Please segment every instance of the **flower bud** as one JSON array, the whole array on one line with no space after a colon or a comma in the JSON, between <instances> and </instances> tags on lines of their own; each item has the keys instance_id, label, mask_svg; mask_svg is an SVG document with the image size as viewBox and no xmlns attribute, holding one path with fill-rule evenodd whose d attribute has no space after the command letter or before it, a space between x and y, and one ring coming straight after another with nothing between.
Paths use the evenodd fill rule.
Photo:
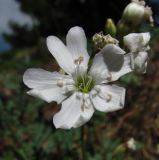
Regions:
<instances>
[{"instance_id":1,"label":"flower bud","mask_svg":"<svg viewBox=\"0 0 159 160\"><path fill-rule=\"evenodd\" d=\"M126 7L123 13L122 19L124 22L134 26L136 26L144 22L145 21L149 20L151 24L152 22L153 24L152 12L151 8L147 6L145 6L145 1L133 0L132 1L132 2L126 6Z\"/></svg>"},{"instance_id":2,"label":"flower bud","mask_svg":"<svg viewBox=\"0 0 159 160\"><path fill-rule=\"evenodd\" d=\"M107 20L105 26L105 33L108 34L109 34L114 37L116 36L117 28L116 30L116 25L115 25L113 20L110 18L108 19Z\"/></svg>"},{"instance_id":3,"label":"flower bud","mask_svg":"<svg viewBox=\"0 0 159 160\"><path fill-rule=\"evenodd\" d=\"M92 40L93 39L94 46L96 50L101 50L105 45L110 44L117 44L117 46L119 42L117 42L119 41L114 38L110 36L112 35L107 34L109 35L105 35L101 32L98 33L97 33L93 36Z\"/></svg>"},{"instance_id":4,"label":"flower bud","mask_svg":"<svg viewBox=\"0 0 159 160\"><path fill-rule=\"evenodd\" d=\"M124 153L126 150L126 146L123 144L119 144L115 149L113 153L116 154Z\"/></svg>"}]
</instances>

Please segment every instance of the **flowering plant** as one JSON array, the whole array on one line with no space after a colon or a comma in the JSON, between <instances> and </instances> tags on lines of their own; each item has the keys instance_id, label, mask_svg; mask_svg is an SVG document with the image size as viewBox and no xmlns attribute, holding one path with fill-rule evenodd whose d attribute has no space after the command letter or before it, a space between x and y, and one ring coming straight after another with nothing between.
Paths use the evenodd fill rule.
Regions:
<instances>
[{"instance_id":1,"label":"flowering plant","mask_svg":"<svg viewBox=\"0 0 159 160\"><path fill-rule=\"evenodd\" d=\"M135 71L141 73L145 73L148 60L148 54L150 37L150 33L130 33L125 35L126 32L122 32L123 43L126 49L123 49L119 46L121 38L121 33L119 37L119 42L116 38L100 33L94 35L93 40L97 54L92 54L91 59L87 51L87 42L84 30L80 27L77 26L70 29L66 37L66 46L61 40L55 36L49 36L47 39L47 47L65 73L62 74L58 72L49 72L42 69L29 69L24 73L23 80L24 82L31 90L27 92L28 94L42 99L48 102L54 101L62 105L61 110L53 116L53 122L56 128L61 128L65 129L76 128L81 126L90 120L95 110L95 109L104 112L114 111L124 107L125 97L125 88L112 84L112 82L116 81L122 76L130 72ZM126 26L127 20L125 20L140 14L140 9L143 9L143 14L148 13L145 10L144 5L138 2L131 2L134 3L126 7L124 14L118 26L119 31L121 31L121 24ZM117 29L114 29L116 27L110 19L108 21L112 25L107 25L109 32L113 26L113 35L115 36ZM135 13L135 15L133 15L131 6L139 7ZM140 18L136 25L139 25L144 18L138 17ZM149 14L150 18L153 15Z\"/></svg>"},{"instance_id":2,"label":"flowering plant","mask_svg":"<svg viewBox=\"0 0 159 160\"><path fill-rule=\"evenodd\" d=\"M62 107L61 111L56 114L53 119L54 125L58 128L65 128L78 127L82 125L88 121L92 116L94 112L94 108L100 111L107 112L117 110L124 107L125 95L125 89L121 87L114 85L108 85L108 83L116 80L125 74L132 71L130 64L130 59L129 55L124 55L125 51L118 46L113 44L109 44L104 47L100 52L96 54L91 65L90 69L88 69L89 56L87 52L86 45L86 39L85 34L82 28L78 27L74 27L69 30L66 40L67 42L67 48L56 36L49 36L47 39L47 45L49 50L55 58L60 66L67 74L61 74L57 72L50 72L40 69L28 69L24 74L23 78L24 82L28 87L33 88L27 93L40 98L48 102L55 101L58 103L62 103Z\"/></svg>"}]
</instances>

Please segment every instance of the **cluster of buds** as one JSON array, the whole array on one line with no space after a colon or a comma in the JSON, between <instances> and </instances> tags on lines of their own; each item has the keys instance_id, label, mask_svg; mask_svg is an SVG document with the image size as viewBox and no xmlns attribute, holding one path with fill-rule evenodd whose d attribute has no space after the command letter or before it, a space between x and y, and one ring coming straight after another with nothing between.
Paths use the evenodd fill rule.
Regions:
<instances>
[{"instance_id":1,"label":"cluster of buds","mask_svg":"<svg viewBox=\"0 0 159 160\"><path fill-rule=\"evenodd\" d=\"M111 36L112 35L106 34L108 35L104 35L103 32L98 32L100 33L97 33L94 35L92 39L93 39L94 46L96 50L101 50L105 45L110 44L114 44L118 45L119 41Z\"/></svg>"},{"instance_id":2,"label":"cluster of buds","mask_svg":"<svg viewBox=\"0 0 159 160\"><path fill-rule=\"evenodd\" d=\"M129 24L135 26L137 26L145 21L149 21L151 24L152 25L153 25L153 21L154 23L152 16L152 11L150 7L148 5L147 7L144 0L139 1L141 0L132 0L132 2L126 6L126 7L123 13L122 20L124 23Z\"/></svg>"}]
</instances>

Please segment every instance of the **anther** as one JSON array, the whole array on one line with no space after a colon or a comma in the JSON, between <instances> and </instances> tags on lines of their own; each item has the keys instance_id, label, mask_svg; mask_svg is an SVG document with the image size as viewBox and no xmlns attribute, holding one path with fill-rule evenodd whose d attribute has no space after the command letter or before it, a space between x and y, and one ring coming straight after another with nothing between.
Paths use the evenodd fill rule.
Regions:
<instances>
[{"instance_id":1,"label":"anther","mask_svg":"<svg viewBox=\"0 0 159 160\"><path fill-rule=\"evenodd\" d=\"M111 95L107 93L101 93L101 91L98 95L101 99L106 100L108 102L110 102L111 98L112 100L112 95Z\"/></svg>"},{"instance_id":2,"label":"anther","mask_svg":"<svg viewBox=\"0 0 159 160\"><path fill-rule=\"evenodd\" d=\"M83 60L84 60L83 56L78 57L80 58L74 60L74 64L80 65Z\"/></svg>"},{"instance_id":3,"label":"anther","mask_svg":"<svg viewBox=\"0 0 159 160\"><path fill-rule=\"evenodd\" d=\"M58 80L57 83L58 88L59 87L63 87L64 85L64 81L62 80Z\"/></svg>"},{"instance_id":4,"label":"anther","mask_svg":"<svg viewBox=\"0 0 159 160\"><path fill-rule=\"evenodd\" d=\"M107 102L110 102L112 98L112 95L109 94L108 93L106 98Z\"/></svg>"}]
</instances>

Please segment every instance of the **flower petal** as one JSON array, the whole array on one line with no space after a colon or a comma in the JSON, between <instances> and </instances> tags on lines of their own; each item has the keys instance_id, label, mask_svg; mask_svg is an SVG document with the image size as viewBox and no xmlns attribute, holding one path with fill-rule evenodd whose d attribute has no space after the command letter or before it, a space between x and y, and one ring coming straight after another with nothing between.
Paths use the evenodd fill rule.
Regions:
<instances>
[{"instance_id":1,"label":"flower petal","mask_svg":"<svg viewBox=\"0 0 159 160\"><path fill-rule=\"evenodd\" d=\"M65 129L75 128L79 127L88 121L89 121L92 116L94 112L94 109L92 105L90 108L86 108L83 110L82 111L83 103L83 99L77 97L77 93L74 93L73 95L68 98L62 103L62 107L60 111L54 115L53 120L53 122L56 128L60 128Z\"/></svg>"},{"instance_id":2,"label":"flower petal","mask_svg":"<svg viewBox=\"0 0 159 160\"><path fill-rule=\"evenodd\" d=\"M48 102L55 101L58 103L59 103L64 100L67 96L63 94L62 90L57 84L58 80L70 80L72 79L68 76L60 74L57 72L49 72L42 69L33 69L35 68L31 69L26 70L26 71L23 76L23 80L24 84L25 84L30 88L32 88L33 89L26 93L28 93L28 94L42 99Z\"/></svg>"},{"instance_id":3,"label":"flower petal","mask_svg":"<svg viewBox=\"0 0 159 160\"><path fill-rule=\"evenodd\" d=\"M36 88L31 90L27 92L27 94L41 99L49 103L53 101L57 102L59 104L68 96L64 95L59 87L54 87L50 85L46 85L46 86Z\"/></svg>"},{"instance_id":4,"label":"flower petal","mask_svg":"<svg viewBox=\"0 0 159 160\"><path fill-rule=\"evenodd\" d=\"M124 54L125 52L119 47L115 45L111 44L107 45L98 53L94 58L93 63L92 65L89 73L96 79L96 84L98 84L102 82L105 83L109 81L114 81L118 79L121 76L131 71L130 64L130 59L128 55L126 56L124 56Z\"/></svg>"},{"instance_id":5,"label":"flower petal","mask_svg":"<svg viewBox=\"0 0 159 160\"><path fill-rule=\"evenodd\" d=\"M150 33L148 32L144 33L131 33L126 36L123 38L124 42L124 43L128 48L131 52L136 52L144 50L146 50L150 47L147 46L150 40Z\"/></svg>"},{"instance_id":6,"label":"flower petal","mask_svg":"<svg viewBox=\"0 0 159 160\"><path fill-rule=\"evenodd\" d=\"M146 72L146 69L149 57L148 59L148 53L146 52L139 52L138 54L134 59L134 68L137 72L144 73Z\"/></svg>"},{"instance_id":7,"label":"flower petal","mask_svg":"<svg viewBox=\"0 0 159 160\"><path fill-rule=\"evenodd\" d=\"M143 38L142 34L135 33L131 33L129 34L125 36L124 35L123 41L124 39L124 43L131 52L136 52L141 49L142 49L142 44Z\"/></svg>"},{"instance_id":8,"label":"flower petal","mask_svg":"<svg viewBox=\"0 0 159 160\"><path fill-rule=\"evenodd\" d=\"M95 108L100 111L105 112L109 112L118 110L123 108L124 107L125 97L125 89L123 87L119 87L115 85L99 85L98 87L100 91L97 95L93 96L92 97L92 101L94 105Z\"/></svg>"},{"instance_id":9,"label":"flower petal","mask_svg":"<svg viewBox=\"0 0 159 160\"><path fill-rule=\"evenodd\" d=\"M70 76L65 75L61 74L60 74L57 72L50 72L40 68L30 68L32 69L27 69L25 72L23 76L23 80L26 85L30 88L35 88L40 86L49 85L54 85L56 82L57 84L57 80L62 79L70 79Z\"/></svg>"},{"instance_id":10,"label":"flower petal","mask_svg":"<svg viewBox=\"0 0 159 160\"><path fill-rule=\"evenodd\" d=\"M89 56L87 50L87 41L84 30L80 27L76 26L76 27L71 28L68 32L66 39L67 46L73 57L74 62L75 61L81 57L83 58L83 60L80 65L81 66L87 69L88 62L89 60Z\"/></svg>"},{"instance_id":11,"label":"flower petal","mask_svg":"<svg viewBox=\"0 0 159 160\"><path fill-rule=\"evenodd\" d=\"M61 68L67 73L70 74L74 72L75 66L74 61L70 52L68 49L63 43L60 39L55 36L51 36L47 37L47 46L49 50L56 60Z\"/></svg>"},{"instance_id":12,"label":"flower petal","mask_svg":"<svg viewBox=\"0 0 159 160\"><path fill-rule=\"evenodd\" d=\"M143 38L142 45L144 46L148 45L149 42L151 37L149 32L145 32L147 33L141 33Z\"/></svg>"},{"instance_id":13,"label":"flower petal","mask_svg":"<svg viewBox=\"0 0 159 160\"><path fill-rule=\"evenodd\" d=\"M113 70L111 73L112 77L112 81L116 81L117 80L122 76L130 72L132 72L131 63L131 54L127 54L125 55L124 56L124 61L122 66L118 72L114 72ZM101 83L105 83L105 81L104 81Z\"/></svg>"}]
</instances>

